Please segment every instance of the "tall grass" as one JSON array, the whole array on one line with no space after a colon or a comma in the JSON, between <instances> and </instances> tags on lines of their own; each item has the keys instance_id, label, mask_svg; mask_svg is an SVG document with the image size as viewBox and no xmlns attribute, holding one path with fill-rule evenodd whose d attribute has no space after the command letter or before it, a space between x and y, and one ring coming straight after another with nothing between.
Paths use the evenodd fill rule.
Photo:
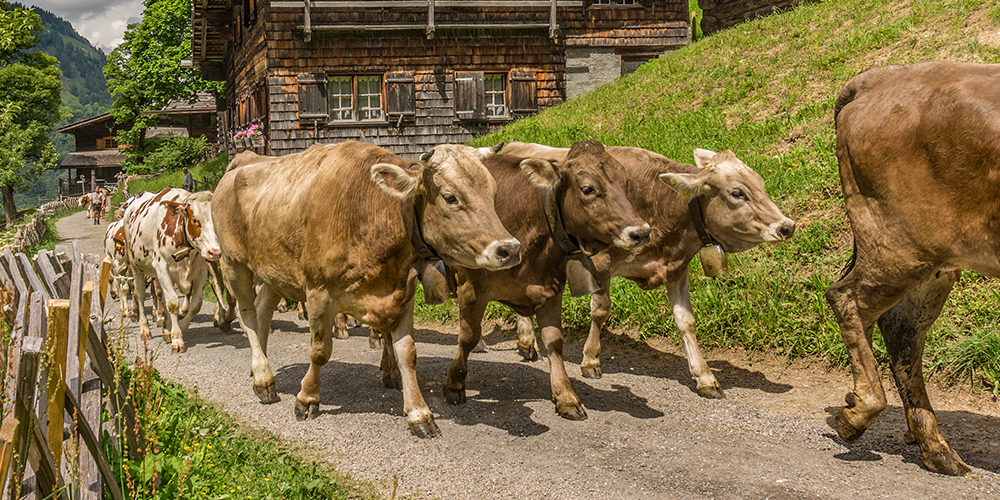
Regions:
<instances>
[{"instance_id":1,"label":"tall grass","mask_svg":"<svg viewBox=\"0 0 1000 500\"><path fill-rule=\"evenodd\" d=\"M692 266L692 295L701 343L722 349L738 345L750 350L780 352L790 357L821 356L838 366L848 363L839 332L822 295L851 253L851 237L844 210L834 154L833 104L838 91L853 75L874 66L934 59L1000 63L1000 47L980 35L998 31L1000 10L996 2L976 0L848 0L811 3L731 28L707 37L640 67L636 72L567 103L517 121L498 132L473 141L476 146L514 140L566 147L579 140L597 139L608 145L640 146L691 163L693 149L731 150L764 177L770 197L799 225L795 237L786 244L760 247L731 257L730 274L714 279L702 277L697 259ZM997 283L968 272L951 297L937 326L929 335L929 356L957 356L955 349L944 349L956 339L939 329L980 332L986 338L996 338ZM644 335L677 335L663 291L643 292L630 282L616 279L612 284L613 311L608 327L637 329ZM589 327L589 298L567 299L563 319L574 328ZM876 349L885 354L878 337Z\"/></svg>"},{"instance_id":2,"label":"tall grass","mask_svg":"<svg viewBox=\"0 0 1000 500\"><path fill-rule=\"evenodd\" d=\"M158 192L170 187L181 188L183 181L183 171L177 170L146 179L134 179L129 186L130 195L145 192ZM223 174L228 163L228 156L225 152L213 158L199 163L189 169L195 178L211 177ZM119 205L125 200L125 193L120 191L112 196L112 204Z\"/></svg>"}]
</instances>

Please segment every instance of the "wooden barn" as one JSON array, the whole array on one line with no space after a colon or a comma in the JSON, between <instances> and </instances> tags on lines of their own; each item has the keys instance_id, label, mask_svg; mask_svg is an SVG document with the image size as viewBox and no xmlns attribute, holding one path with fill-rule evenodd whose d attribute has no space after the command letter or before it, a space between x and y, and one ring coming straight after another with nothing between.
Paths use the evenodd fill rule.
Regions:
<instances>
[{"instance_id":1,"label":"wooden barn","mask_svg":"<svg viewBox=\"0 0 1000 500\"><path fill-rule=\"evenodd\" d=\"M192 62L207 79L227 81L226 100L219 103L219 137L234 151L233 135L257 123L264 131L266 154L281 155L301 151L315 143L332 143L350 139L376 144L412 159L440 142L461 143L522 117L589 91L635 69L643 63L689 42L688 0L295 0L192 0Z\"/></svg>"}]
</instances>

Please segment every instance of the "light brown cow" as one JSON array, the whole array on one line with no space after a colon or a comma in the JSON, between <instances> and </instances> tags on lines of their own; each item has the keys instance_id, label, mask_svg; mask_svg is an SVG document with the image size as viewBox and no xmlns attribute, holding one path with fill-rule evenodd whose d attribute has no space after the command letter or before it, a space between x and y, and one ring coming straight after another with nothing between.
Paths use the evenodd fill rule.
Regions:
<instances>
[{"instance_id":1,"label":"light brown cow","mask_svg":"<svg viewBox=\"0 0 1000 500\"><path fill-rule=\"evenodd\" d=\"M216 191L213 212L223 254L223 272L237 299L241 320L253 351L254 390L263 403L278 401L273 378L258 331L259 314L272 314L279 296L307 303L311 336L310 365L296 397L296 416L300 419L316 417L319 407L320 369L329 360L332 349L331 332L336 314L343 311L386 333L396 356L402 360L403 405L411 432L423 438L440 434L416 382L412 310L420 257L407 227L448 264L499 270L520 262L520 244L502 225L493 207L497 185L481 162L496 150L453 145L438 145L417 164L377 147L350 141L334 145L316 145L303 152L267 162L247 164L226 172ZM254 276L266 284L267 296L254 308Z\"/></svg>"},{"instance_id":2,"label":"light brown cow","mask_svg":"<svg viewBox=\"0 0 1000 500\"><path fill-rule=\"evenodd\" d=\"M645 244L649 238L649 227L637 214L626 198L624 190L627 181L624 170L597 141L584 141L574 144L564 162L552 163L546 160L505 155L490 158L485 163L498 183L496 210L504 224L522 243L522 263L507 270L497 271L459 267L455 269L460 320L459 349L449 369L443 390L445 399L454 405L465 402L469 354L480 342L483 316L489 301L499 301L521 314L538 316L543 341L549 354L552 396L559 414L567 419L578 420L587 418L584 406L573 390L562 359L563 340L561 322L563 290L567 279L566 266L570 251L556 240L565 237L589 256L610 245L632 248ZM543 206L547 203L556 210L547 212Z\"/></svg>"},{"instance_id":3,"label":"light brown cow","mask_svg":"<svg viewBox=\"0 0 1000 500\"><path fill-rule=\"evenodd\" d=\"M836 150L847 211L854 236L854 253L844 276L825 293L838 321L852 366L854 390L846 396L847 407L836 417L836 431L847 443L856 441L887 405L871 346L872 330L877 320L886 345L894 378L903 404L909 429L904 440L920 444L922 462L930 471L957 476L970 470L942 436L924 386L922 359L926 331L938 316L962 269L970 269L988 276L1000 275L1000 66L934 61L904 66L889 66L864 72L848 82L837 97L834 113L837 135Z\"/></svg>"},{"instance_id":4,"label":"light brown cow","mask_svg":"<svg viewBox=\"0 0 1000 500\"><path fill-rule=\"evenodd\" d=\"M729 151L718 153L702 149L694 150L696 166L680 163L644 149L631 147L609 147L608 152L624 166L630 182L627 196L641 218L649 222L652 230L650 243L639 248L627 249L611 246L594 256L593 261L605 286L591 296L592 322L581 365L583 377L598 378L602 376L600 361L600 330L610 314L611 302L608 285L612 276L622 276L634 281L645 291L665 285L687 360L699 394L708 398L724 398L724 392L703 357L698 346L689 291L689 263L704 245L696 227L690 203L697 199L705 232L727 252L733 253L747 250L761 243L784 241L794 233L795 225L769 199L760 176ZM566 157L569 149L514 142L505 146L502 152L523 156L541 157L558 161ZM530 317L520 317L518 323L518 347L525 359L538 359L534 330Z\"/></svg>"}]
</instances>

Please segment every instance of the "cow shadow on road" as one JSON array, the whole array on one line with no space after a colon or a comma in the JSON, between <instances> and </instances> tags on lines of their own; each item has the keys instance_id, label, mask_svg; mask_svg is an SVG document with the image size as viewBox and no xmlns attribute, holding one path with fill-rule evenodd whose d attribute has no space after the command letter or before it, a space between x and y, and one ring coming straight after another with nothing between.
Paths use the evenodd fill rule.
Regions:
<instances>
[{"instance_id":1,"label":"cow shadow on road","mask_svg":"<svg viewBox=\"0 0 1000 500\"><path fill-rule=\"evenodd\" d=\"M466 403L452 406L442 396L442 385L451 358L436 356L420 356L417 373L423 395L438 421L450 421L459 426L487 425L516 436L535 436L548 432L551 427L540 421L549 419L533 417L538 411L554 414L550 390L549 373L529 364L471 360ZM379 367L372 364L333 359L321 371L320 414L372 413L402 416L402 396L399 390L384 388ZM649 406L646 399L636 395L627 387L615 384L608 390L572 381L587 408L597 411L622 412L635 418L646 419L662 417L664 413ZM282 399L293 398L300 391L300 382L309 367L306 362L273 367L277 391Z\"/></svg>"},{"instance_id":2,"label":"cow shadow on road","mask_svg":"<svg viewBox=\"0 0 1000 500\"><path fill-rule=\"evenodd\" d=\"M859 440L851 444L844 443L833 429L834 419L843 407L828 407L824 409L829 415L827 422L831 429L830 433L823 435L830 440L847 447L850 451L834 455L838 459L849 462L882 460L882 455L893 455L901 457L904 463L915 464L922 467L920 450L918 444L904 444L903 437L907 429L905 413L901 406L888 405ZM963 411L948 411L936 410L936 414L942 432L952 447L969 466L1000 474L1000 418Z\"/></svg>"}]
</instances>

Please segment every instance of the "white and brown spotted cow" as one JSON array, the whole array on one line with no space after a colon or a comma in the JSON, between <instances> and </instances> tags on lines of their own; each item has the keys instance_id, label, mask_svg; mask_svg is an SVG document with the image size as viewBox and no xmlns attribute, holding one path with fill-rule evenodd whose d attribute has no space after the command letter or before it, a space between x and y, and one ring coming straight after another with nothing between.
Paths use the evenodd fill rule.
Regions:
<instances>
[{"instance_id":1,"label":"white and brown spotted cow","mask_svg":"<svg viewBox=\"0 0 1000 500\"><path fill-rule=\"evenodd\" d=\"M210 207L212 196L211 192L190 193L186 190L173 188L154 194L144 195L131 204L126 211L124 220L125 250L128 263L136 283L144 283L147 276L155 277L161 286L162 297L166 308L166 320L164 324L164 338L171 341L172 351L178 353L186 351L182 334L202 305L202 296L208 273L208 262L218 260L221 253L214 229ZM143 338L150 338L150 332L143 307L139 307L139 327ZM145 287L137 286L134 291L139 304L144 303Z\"/></svg>"},{"instance_id":2,"label":"white and brown spotted cow","mask_svg":"<svg viewBox=\"0 0 1000 500\"><path fill-rule=\"evenodd\" d=\"M878 322L909 426L904 441L919 443L922 463L933 472L958 476L970 470L941 434L924 385L922 357L926 332L936 319L963 268L1000 278L1000 66L938 61L931 61L905 66L890 66L869 70L851 79L838 94L834 111L837 138L836 151L847 212L854 237L854 253L844 276L825 293L837 318L851 363L855 389L846 396L847 407L836 416L835 429L846 442L855 442L887 405L871 343L873 326Z\"/></svg>"},{"instance_id":3,"label":"white and brown spotted cow","mask_svg":"<svg viewBox=\"0 0 1000 500\"><path fill-rule=\"evenodd\" d=\"M497 185L481 162L494 151L455 145L439 145L415 163L375 146L349 141L337 144L312 146L304 152L252 162L238 156L241 166L229 169L218 185L212 207L221 247L223 272L237 299L241 322L252 349L253 388L263 403L277 402L275 383L266 355L266 338L262 338L261 314L270 317L280 297L307 303L311 336L310 365L295 401L297 419L315 418L319 410L320 370L329 360L333 349L331 335L337 313L347 313L384 332L402 366L403 407L411 432L420 437L434 437L440 433L417 384L412 312L421 254L416 247L421 241L449 264L500 270L520 262L520 244L502 225L493 206ZM255 276L265 285L257 298L254 293Z\"/></svg>"},{"instance_id":4,"label":"white and brown spotted cow","mask_svg":"<svg viewBox=\"0 0 1000 500\"><path fill-rule=\"evenodd\" d=\"M629 179L628 199L652 229L650 243L639 248L627 249L611 246L592 257L604 287L591 295L592 322L581 365L583 377L598 378L602 376L600 361L600 331L610 313L611 303L609 284L612 276L622 276L634 281L644 290L651 290L665 285L675 321L681 336L686 358L699 395L709 398L725 397L719 383L702 356L697 341L694 318L689 293L689 263L704 246L694 218L699 217L705 233L728 253L742 252L765 242L781 242L792 236L795 226L769 199L760 176L729 151L718 153L702 149L694 150L695 165L680 163L644 149L632 147L608 147L608 152L623 165ZM516 142L506 145L502 152L523 156L532 156L562 161L570 149ZM520 317L518 324L518 348L526 359L537 359L536 339L530 317ZM694 212L691 207L692 202L699 204Z\"/></svg>"},{"instance_id":5,"label":"white and brown spotted cow","mask_svg":"<svg viewBox=\"0 0 1000 500\"><path fill-rule=\"evenodd\" d=\"M109 224L105 239L105 252L111 258L112 268L111 290L113 295L120 298L121 310L123 317L135 320L137 318L139 305L134 295L134 284L125 251L125 233L123 220L118 220ZM152 310L154 318L158 325L162 325L164 320L164 311L159 284L155 279L147 279L146 286L150 288L152 299Z\"/></svg>"}]
</instances>

